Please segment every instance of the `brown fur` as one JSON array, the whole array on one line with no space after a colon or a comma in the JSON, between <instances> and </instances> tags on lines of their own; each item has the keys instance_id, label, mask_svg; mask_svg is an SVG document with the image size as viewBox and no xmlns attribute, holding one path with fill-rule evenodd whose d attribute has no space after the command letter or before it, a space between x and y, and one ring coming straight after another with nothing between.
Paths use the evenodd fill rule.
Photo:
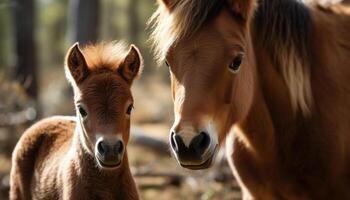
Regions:
<instances>
[{"instance_id":1,"label":"brown fur","mask_svg":"<svg viewBox=\"0 0 350 200\"><path fill-rule=\"evenodd\" d=\"M77 44L73 46L67 54L66 65L67 76L74 89L76 106L83 103L88 111L88 118L83 121L77 110L77 117L51 117L38 122L27 130L20 139L13 153L13 166L11 172L11 180L10 199L73 199L139 199L137 188L130 171L126 151L118 168L106 169L98 165L94 153L97 134L101 134L105 137L121 137L124 144L128 143L129 138L130 120L125 114L126 108L132 100L130 89L132 80L137 76L139 70L133 71L133 77L124 78L124 72L130 69L130 65L125 64L125 60L135 60L140 69L141 59L136 48L132 46L129 53L122 43L109 43L93 46L88 46L81 52Z\"/></svg>"},{"instance_id":2,"label":"brown fur","mask_svg":"<svg viewBox=\"0 0 350 200\"><path fill-rule=\"evenodd\" d=\"M350 8L340 4L334 5L303 4L295 0L247 0L249 7L239 6L240 12L229 3L242 2L238 0L227 0L215 16L205 15L211 11L202 11L202 17L206 20L197 21L196 29L185 37L177 37L170 45L157 37L163 34L156 27L152 36L158 50L170 66L175 113L174 130L181 133L184 140L191 141L193 133L197 133L209 124L215 124L215 131L220 145L226 137L226 146L230 165L243 191L244 199L350 199L350 193L350 131L350 83ZM181 29L187 27L177 27L181 20L190 19L177 15L173 15L170 10L157 13L162 19L156 17L156 26L162 21L176 21L176 28L165 30L174 34L187 31ZM245 55L238 73L230 73L227 66L240 52ZM251 18L243 17L252 10ZM192 12L183 7L181 13ZM160 9L167 5L160 2ZM196 21L186 21L188 25ZM181 9L173 6L172 10Z\"/></svg>"}]
</instances>

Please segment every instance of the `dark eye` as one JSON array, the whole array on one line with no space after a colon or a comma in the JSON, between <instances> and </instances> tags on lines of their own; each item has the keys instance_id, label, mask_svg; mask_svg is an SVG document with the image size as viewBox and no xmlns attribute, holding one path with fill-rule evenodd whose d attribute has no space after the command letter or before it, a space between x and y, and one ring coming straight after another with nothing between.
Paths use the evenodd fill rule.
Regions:
<instances>
[{"instance_id":1,"label":"dark eye","mask_svg":"<svg viewBox=\"0 0 350 200\"><path fill-rule=\"evenodd\" d=\"M242 63L243 55L239 55L235 57L232 61L229 66L230 71L234 72L232 73L237 73L239 70Z\"/></svg>"},{"instance_id":2,"label":"dark eye","mask_svg":"<svg viewBox=\"0 0 350 200\"><path fill-rule=\"evenodd\" d=\"M86 118L88 114L85 109L81 106L79 104L78 109L78 110L82 118L85 119Z\"/></svg>"},{"instance_id":3,"label":"dark eye","mask_svg":"<svg viewBox=\"0 0 350 200\"><path fill-rule=\"evenodd\" d=\"M133 104L129 105L129 106L126 112L127 115L131 115L131 113L133 109Z\"/></svg>"},{"instance_id":4,"label":"dark eye","mask_svg":"<svg viewBox=\"0 0 350 200\"><path fill-rule=\"evenodd\" d=\"M166 59L165 63L168 68L169 66L169 64L167 60Z\"/></svg>"}]
</instances>

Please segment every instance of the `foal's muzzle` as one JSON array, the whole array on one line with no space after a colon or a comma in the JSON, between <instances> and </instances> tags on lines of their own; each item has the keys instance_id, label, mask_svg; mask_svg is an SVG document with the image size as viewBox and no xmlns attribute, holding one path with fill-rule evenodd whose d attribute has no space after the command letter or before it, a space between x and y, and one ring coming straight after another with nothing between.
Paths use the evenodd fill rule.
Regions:
<instances>
[{"instance_id":1,"label":"foal's muzzle","mask_svg":"<svg viewBox=\"0 0 350 200\"><path fill-rule=\"evenodd\" d=\"M205 169L210 167L212 163L216 150L216 145L213 146L212 143L211 138L208 133L202 131L198 135L194 136L187 147L182 137L174 132L171 132L170 138L170 142L173 152L179 163L182 167L194 170Z\"/></svg>"},{"instance_id":2,"label":"foal's muzzle","mask_svg":"<svg viewBox=\"0 0 350 200\"><path fill-rule=\"evenodd\" d=\"M103 168L115 168L119 166L121 164L123 156L125 149L123 142L120 140L112 141L108 141L102 138L101 140L100 138L96 144L95 151L95 156L99 165Z\"/></svg>"}]
</instances>

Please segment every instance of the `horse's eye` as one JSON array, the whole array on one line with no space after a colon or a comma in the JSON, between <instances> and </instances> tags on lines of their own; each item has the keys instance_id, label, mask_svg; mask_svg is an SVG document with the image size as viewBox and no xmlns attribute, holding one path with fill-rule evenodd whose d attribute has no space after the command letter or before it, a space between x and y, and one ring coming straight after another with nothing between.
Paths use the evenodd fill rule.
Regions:
<instances>
[{"instance_id":1,"label":"horse's eye","mask_svg":"<svg viewBox=\"0 0 350 200\"><path fill-rule=\"evenodd\" d=\"M168 68L169 66L169 64L167 60L166 59L165 63Z\"/></svg>"},{"instance_id":2,"label":"horse's eye","mask_svg":"<svg viewBox=\"0 0 350 200\"><path fill-rule=\"evenodd\" d=\"M78 109L78 110L82 118L85 119L86 118L88 114L86 110L81 106L79 104Z\"/></svg>"},{"instance_id":3,"label":"horse's eye","mask_svg":"<svg viewBox=\"0 0 350 200\"><path fill-rule=\"evenodd\" d=\"M237 73L239 70L242 63L243 55L239 55L235 57L232 61L229 66L230 71L234 73Z\"/></svg>"},{"instance_id":4,"label":"horse's eye","mask_svg":"<svg viewBox=\"0 0 350 200\"><path fill-rule=\"evenodd\" d=\"M130 115L133 109L133 104L129 105L129 106L126 112L127 115Z\"/></svg>"}]
</instances>

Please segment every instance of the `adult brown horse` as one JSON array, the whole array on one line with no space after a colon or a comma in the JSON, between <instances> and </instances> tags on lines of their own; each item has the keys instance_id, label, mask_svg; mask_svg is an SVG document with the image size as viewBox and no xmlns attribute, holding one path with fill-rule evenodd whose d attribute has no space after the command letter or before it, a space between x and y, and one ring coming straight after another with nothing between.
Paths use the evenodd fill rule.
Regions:
<instances>
[{"instance_id":1,"label":"adult brown horse","mask_svg":"<svg viewBox=\"0 0 350 200\"><path fill-rule=\"evenodd\" d=\"M66 58L66 74L74 90L74 99L77 115L76 117L52 117L38 122L24 133L14 150L10 184L10 199L73 199L124 199L134 200L139 199L137 189L129 168L126 146L129 140L130 116L133 105L133 100L130 88L135 77L139 74L142 59L136 47L132 45L128 51L124 43L108 43L92 46L88 46L81 51L76 43L69 51Z\"/></svg>"},{"instance_id":2,"label":"adult brown horse","mask_svg":"<svg viewBox=\"0 0 350 200\"><path fill-rule=\"evenodd\" d=\"M180 165L189 169L204 169L211 165L219 145L226 139L226 146L229 163L243 191L244 199L350 199L350 28L350 9L339 4L323 6L316 4L307 5L295 0L160 0L158 9L151 19L152 34L159 61L165 60L171 72L171 84L174 103L175 120L170 135L170 143L172 151Z\"/></svg>"}]
</instances>

